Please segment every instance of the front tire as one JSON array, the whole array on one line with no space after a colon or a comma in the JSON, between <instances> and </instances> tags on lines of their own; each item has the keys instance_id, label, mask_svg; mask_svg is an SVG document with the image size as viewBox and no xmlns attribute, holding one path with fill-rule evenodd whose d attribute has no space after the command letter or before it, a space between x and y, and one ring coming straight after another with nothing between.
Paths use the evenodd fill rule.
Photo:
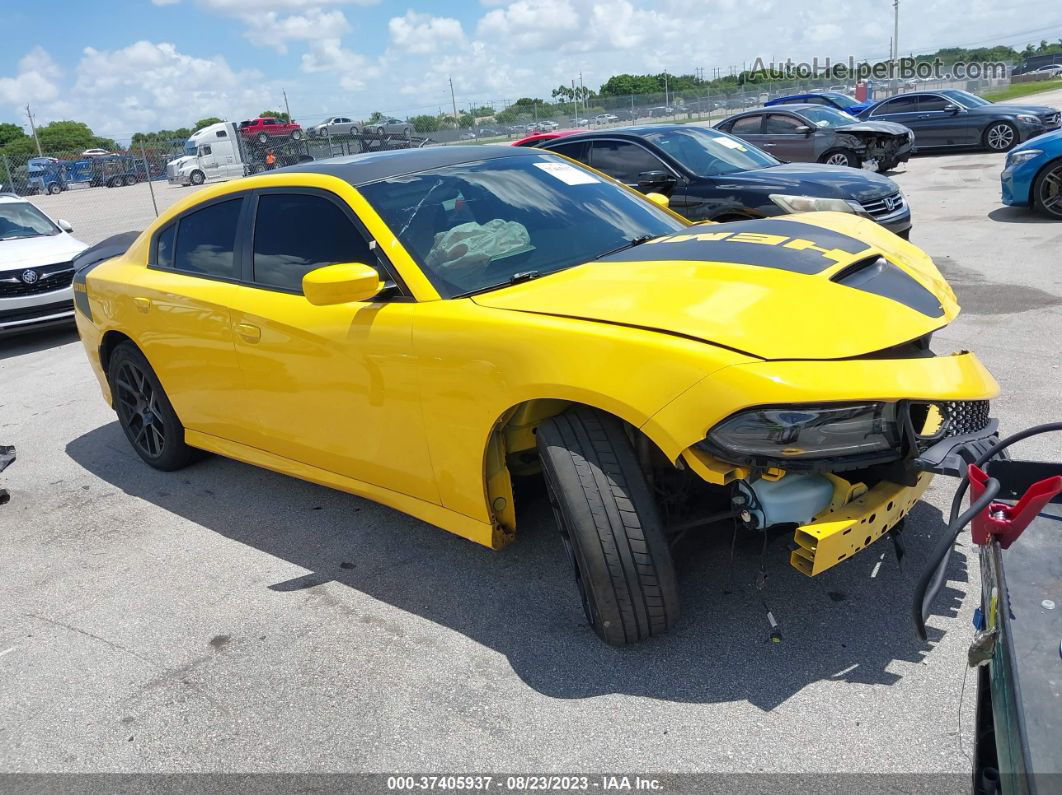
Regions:
<instances>
[{"instance_id":1,"label":"front tire","mask_svg":"<svg viewBox=\"0 0 1062 795\"><path fill-rule=\"evenodd\" d=\"M291 134L291 138L296 141L301 140L302 136L301 130L294 130Z\"/></svg>"},{"instance_id":2,"label":"front tire","mask_svg":"<svg viewBox=\"0 0 1062 795\"><path fill-rule=\"evenodd\" d=\"M667 631L679 617L679 603L674 566L657 507L622 424L615 418L589 408L573 408L538 425L537 443L549 497L572 566L586 617L598 636L611 645L630 644Z\"/></svg>"},{"instance_id":3,"label":"front tire","mask_svg":"<svg viewBox=\"0 0 1062 795\"><path fill-rule=\"evenodd\" d=\"M261 144L265 144L269 142L269 136L264 133L258 133L256 137L257 141Z\"/></svg>"},{"instance_id":4,"label":"front tire","mask_svg":"<svg viewBox=\"0 0 1062 795\"><path fill-rule=\"evenodd\" d=\"M1057 220L1062 219L1062 161L1050 164L1037 176L1032 189L1033 202L1035 209L1050 218Z\"/></svg>"},{"instance_id":5,"label":"front tire","mask_svg":"<svg viewBox=\"0 0 1062 795\"><path fill-rule=\"evenodd\" d=\"M829 165L840 166L845 166L853 168L861 168L861 159L855 152L849 149L839 148L830 150L822 155L819 162Z\"/></svg>"},{"instance_id":6,"label":"front tire","mask_svg":"<svg viewBox=\"0 0 1062 795\"><path fill-rule=\"evenodd\" d=\"M197 451L184 442L184 429L158 379L143 353L132 342L124 342L115 347L108 363L107 374L114 407L125 435L141 459L154 468L165 471L173 471L188 465L197 457Z\"/></svg>"},{"instance_id":7,"label":"front tire","mask_svg":"<svg viewBox=\"0 0 1062 795\"><path fill-rule=\"evenodd\" d=\"M1019 136L1015 127L1007 122L997 122L989 126L984 133L984 145L991 152L1007 152L1019 142Z\"/></svg>"},{"instance_id":8,"label":"front tire","mask_svg":"<svg viewBox=\"0 0 1062 795\"><path fill-rule=\"evenodd\" d=\"M191 173L189 177L191 184L196 185L200 185L204 183L205 179L205 174L200 170L196 169Z\"/></svg>"}]
</instances>

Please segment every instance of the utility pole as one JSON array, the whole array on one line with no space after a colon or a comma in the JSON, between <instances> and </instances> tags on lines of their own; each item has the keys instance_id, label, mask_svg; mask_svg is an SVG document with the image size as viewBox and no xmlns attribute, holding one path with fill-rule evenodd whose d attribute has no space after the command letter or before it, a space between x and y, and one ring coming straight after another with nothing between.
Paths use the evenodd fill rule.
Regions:
<instances>
[{"instance_id":1,"label":"utility pole","mask_svg":"<svg viewBox=\"0 0 1062 795\"><path fill-rule=\"evenodd\" d=\"M669 106L668 99L668 75L665 68L664 74L664 78L665 98L664 104L665 108Z\"/></svg>"},{"instance_id":2,"label":"utility pole","mask_svg":"<svg viewBox=\"0 0 1062 795\"><path fill-rule=\"evenodd\" d=\"M453 110L453 116L455 128L456 130L458 126L458 115L452 79L452 76L450 76L449 81Z\"/></svg>"},{"instance_id":3,"label":"utility pole","mask_svg":"<svg viewBox=\"0 0 1062 795\"><path fill-rule=\"evenodd\" d=\"M285 106L285 110L287 114L288 120L289 123L294 122L294 120L291 115L286 94L286 90L282 89L282 92Z\"/></svg>"},{"instance_id":4,"label":"utility pole","mask_svg":"<svg viewBox=\"0 0 1062 795\"><path fill-rule=\"evenodd\" d=\"M894 67L898 69L899 65L898 27L899 11L899 0L893 0L894 14L894 32L893 37L894 59L895 64Z\"/></svg>"},{"instance_id":5,"label":"utility pole","mask_svg":"<svg viewBox=\"0 0 1062 795\"><path fill-rule=\"evenodd\" d=\"M39 156L43 156L41 145L38 137L34 120L29 104L26 104L26 110L27 116L30 124L33 137L35 141Z\"/></svg>"},{"instance_id":6,"label":"utility pole","mask_svg":"<svg viewBox=\"0 0 1062 795\"><path fill-rule=\"evenodd\" d=\"M577 121L578 115L578 96L575 89L575 82L572 78L571 84L573 100L573 114Z\"/></svg>"}]
</instances>

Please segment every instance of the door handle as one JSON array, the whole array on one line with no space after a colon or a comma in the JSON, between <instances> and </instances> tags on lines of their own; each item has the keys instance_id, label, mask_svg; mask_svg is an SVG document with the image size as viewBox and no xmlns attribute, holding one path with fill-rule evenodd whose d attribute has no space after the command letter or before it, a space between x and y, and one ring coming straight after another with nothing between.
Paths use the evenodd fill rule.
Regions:
<instances>
[{"instance_id":1,"label":"door handle","mask_svg":"<svg viewBox=\"0 0 1062 795\"><path fill-rule=\"evenodd\" d=\"M236 330L239 335L248 342L255 343L259 341L261 337L261 329L254 325L246 323L241 323L236 326Z\"/></svg>"},{"instance_id":2,"label":"door handle","mask_svg":"<svg viewBox=\"0 0 1062 795\"><path fill-rule=\"evenodd\" d=\"M774 143L763 143L762 145L764 148L773 147L777 145Z\"/></svg>"},{"instance_id":3,"label":"door handle","mask_svg":"<svg viewBox=\"0 0 1062 795\"><path fill-rule=\"evenodd\" d=\"M134 305L139 312L146 313L149 311L151 304L151 299L144 297L134 297L133 300Z\"/></svg>"}]
</instances>

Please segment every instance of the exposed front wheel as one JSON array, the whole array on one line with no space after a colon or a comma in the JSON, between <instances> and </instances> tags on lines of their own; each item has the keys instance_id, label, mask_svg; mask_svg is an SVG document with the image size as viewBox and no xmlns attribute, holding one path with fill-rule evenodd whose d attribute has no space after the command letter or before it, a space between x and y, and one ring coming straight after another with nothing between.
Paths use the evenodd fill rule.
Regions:
<instances>
[{"instance_id":1,"label":"exposed front wheel","mask_svg":"<svg viewBox=\"0 0 1062 795\"><path fill-rule=\"evenodd\" d=\"M1062 160L1050 165L1041 172L1036 179L1032 191L1034 205L1038 211L1054 219L1062 219Z\"/></svg>"},{"instance_id":2,"label":"exposed front wheel","mask_svg":"<svg viewBox=\"0 0 1062 795\"><path fill-rule=\"evenodd\" d=\"M984 142L987 149L997 152L1004 152L1009 150L1018 143L1018 134L1016 129L1010 124L1006 122L1000 122L991 125L986 131L984 135Z\"/></svg>"},{"instance_id":3,"label":"exposed front wheel","mask_svg":"<svg viewBox=\"0 0 1062 795\"><path fill-rule=\"evenodd\" d=\"M60 184L56 183L50 183L47 187L47 192L50 194L57 194L61 192L62 188Z\"/></svg>"},{"instance_id":4,"label":"exposed front wheel","mask_svg":"<svg viewBox=\"0 0 1062 795\"><path fill-rule=\"evenodd\" d=\"M205 175L202 171L197 169L190 173L190 180L191 184L196 185L200 185L204 183L205 179Z\"/></svg>"},{"instance_id":5,"label":"exposed front wheel","mask_svg":"<svg viewBox=\"0 0 1062 795\"><path fill-rule=\"evenodd\" d=\"M261 144L265 144L269 142L269 136L264 133L258 133L256 139Z\"/></svg>"},{"instance_id":6,"label":"exposed front wheel","mask_svg":"<svg viewBox=\"0 0 1062 795\"><path fill-rule=\"evenodd\" d=\"M549 497L565 549L572 565L586 618L601 639L614 646L633 643L667 631L678 619L679 603L674 565L657 507L621 422L609 415L583 407L571 409L538 425L537 443Z\"/></svg>"},{"instance_id":7,"label":"exposed front wheel","mask_svg":"<svg viewBox=\"0 0 1062 795\"><path fill-rule=\"evenodd\" d=\"M107 374L113 402L121 427L137 454L149 465L159 470L170 471L184 467L196 458L197 451L185 444L183 427L151 366L138 348L130 342L122 342L113 350L108 363Z\"/></svg>"},{"instance_id":8,"label":"exposed front wheel","mask_svg":"<svg viewBox=\"0 0 1062 795\"><path fill-rule=\"evenodd\" d=\"M302 132L299 130L294 130L291 134L292 139L297 141L302 138Z\"/></svg>"},{"instance_id":9,"label":"exposed front wheel","mask_svg":"<svg viewBox=\"0 0 1062 795\"><path fill-rule=\"evenodd\" d=\"M847 149L835 149L824 153L820 159L820 162L828 165L841 166L845 166L855 168L860 168L861 164L861 160L857 154L851 150Z\"/></svg>"}]
</instances>

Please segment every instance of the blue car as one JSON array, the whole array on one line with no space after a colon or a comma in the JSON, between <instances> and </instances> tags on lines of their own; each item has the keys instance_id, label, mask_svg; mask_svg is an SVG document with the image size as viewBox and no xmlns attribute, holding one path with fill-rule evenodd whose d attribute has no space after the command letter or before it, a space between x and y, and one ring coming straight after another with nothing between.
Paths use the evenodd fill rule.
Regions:
<instances>
[{"instance_id":1,"label":"blue car","mask_svg":"<svg viewBox=\"0 0 1062 795\"><path fill-rule=\"evenodd\" d=\"M1062 220L1062 129L1032 138L1009 152L1005 167L1001 175L1003 203L1010 206L1032 207L1051 218Z\"/></svg>"},{"instance_id":2,"label":"blue car","mask_svg":"<svg viewBox=\"0 0 1062 795\"><path fill-rule=\"evenodd\" d=\"M809 93L785 96L773 99L765 103L766 106L794 103L806 103L823 105L844 111L854 116L873 105L875 101L860 102L844 94L833 92L821 92L817 93Z\"/></svg>"}]
</instances>

